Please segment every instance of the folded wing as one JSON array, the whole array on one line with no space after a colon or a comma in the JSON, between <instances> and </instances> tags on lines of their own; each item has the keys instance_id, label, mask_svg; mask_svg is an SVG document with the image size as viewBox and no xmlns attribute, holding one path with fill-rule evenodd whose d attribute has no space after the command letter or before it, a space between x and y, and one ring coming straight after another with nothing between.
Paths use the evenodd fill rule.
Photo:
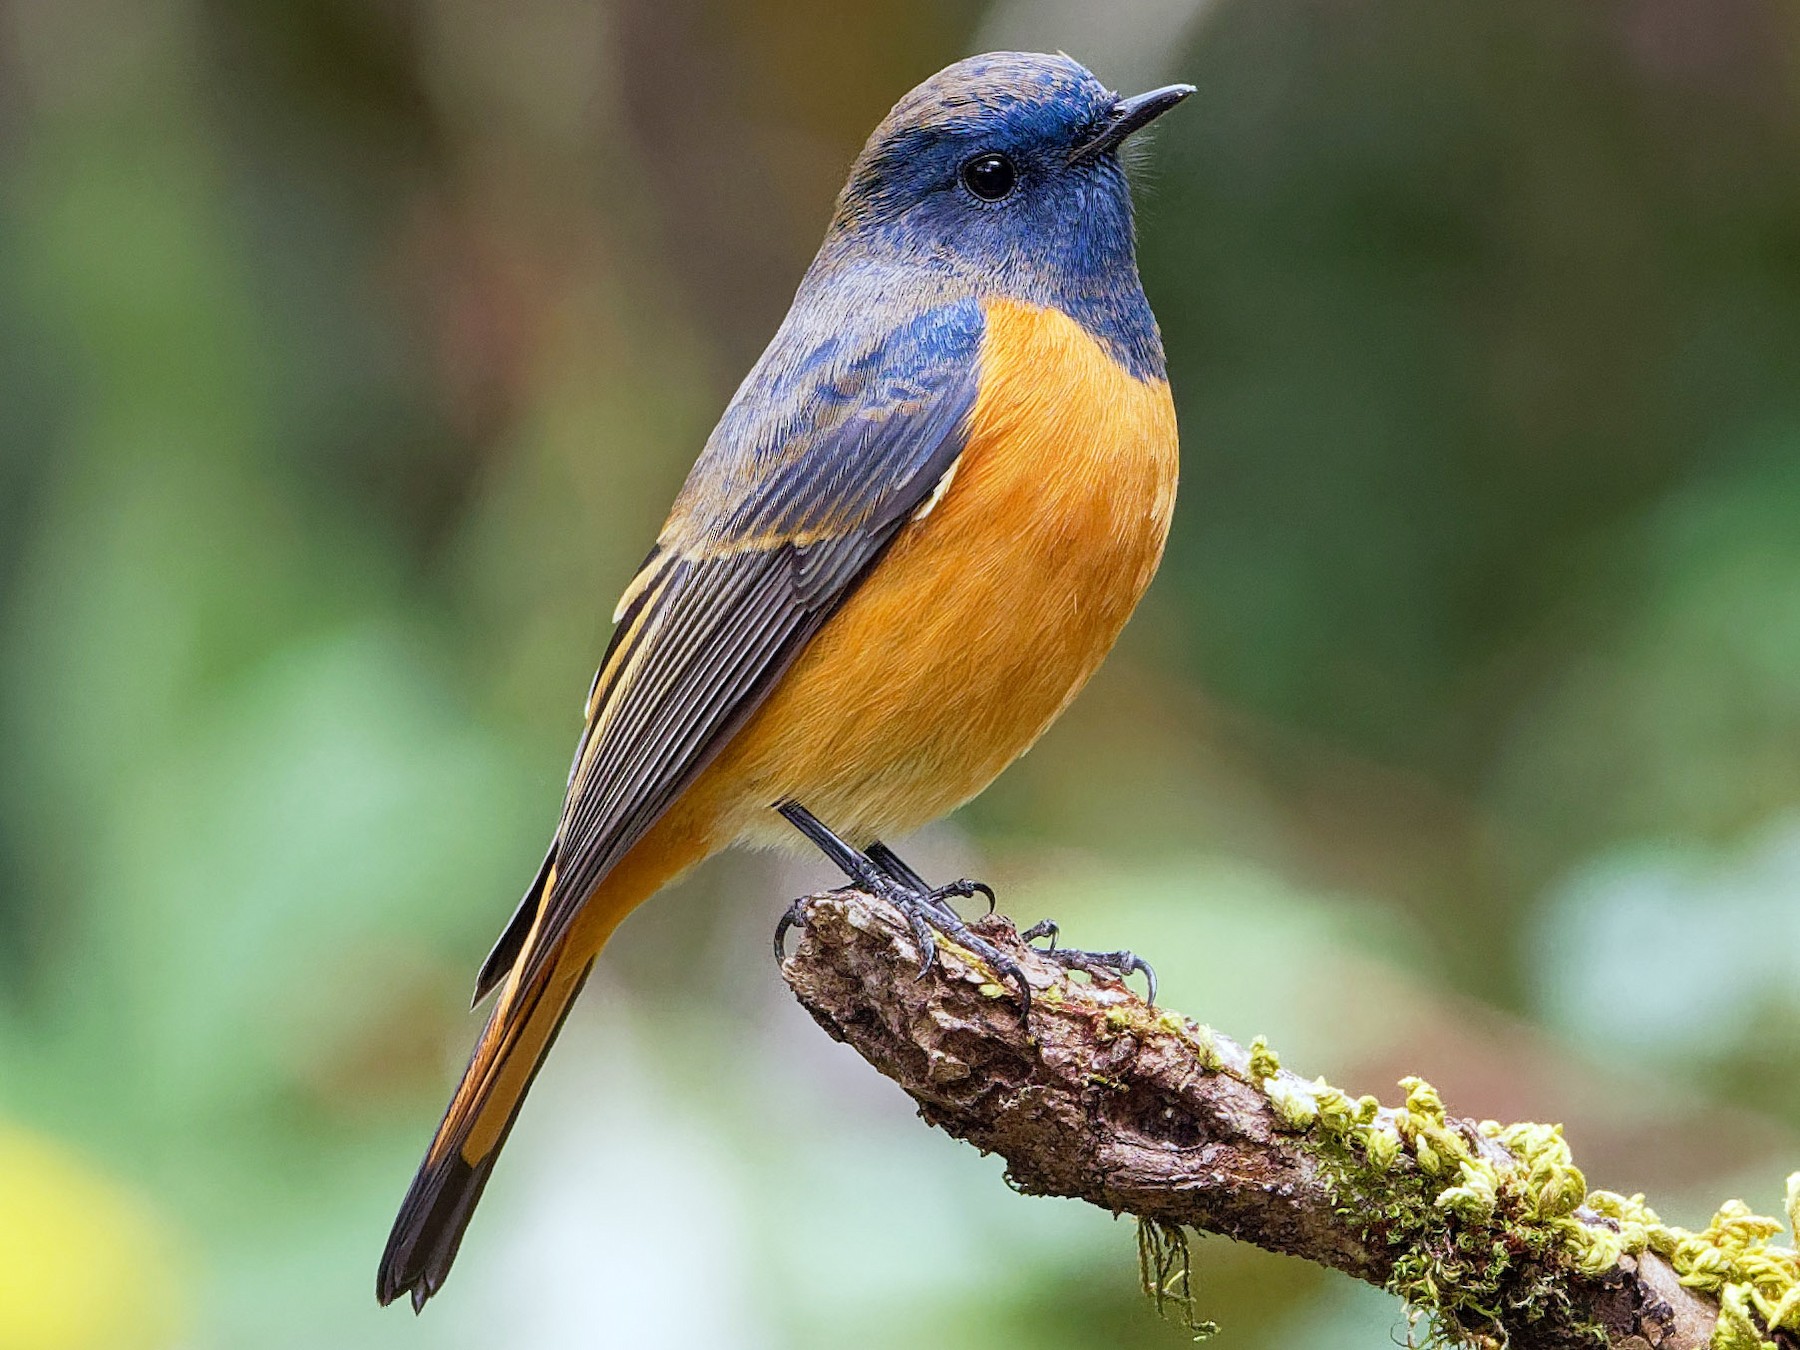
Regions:
<instances>
[{"instance_id":1,"label":"folded wing","mask_svg":"<svg viewBox=\"0 0 1800 1350\"><path fill-rule=\"evenodd\" d=\"M620 606L613 640L594 682L560 824L544 868L480 973L478 1000L522 960L524 983L541 971L587 896L739 729L957 461L977 391L982 318L974 301L929 310L902 325L882 324L878 314L817 342L784 330L746 381L687 482L659 542Z\"/></svg>"}]
</instances>

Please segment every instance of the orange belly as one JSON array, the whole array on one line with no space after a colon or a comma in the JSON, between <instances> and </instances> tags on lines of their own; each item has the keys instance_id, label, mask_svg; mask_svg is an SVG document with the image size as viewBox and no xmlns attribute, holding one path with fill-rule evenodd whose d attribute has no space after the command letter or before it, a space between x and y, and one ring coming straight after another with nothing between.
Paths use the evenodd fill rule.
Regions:
<instances>
[{"instance_id":1,"label":"orange belly","mask_svg":"<svg viewBox=\"0 0 1800 1350\"><path fill-rule=\"evenodd\" d=\"M1160 562L1175 496L1178 439L1167 381L1136 379L1116 364L1078 324L1056 311L997 301L988 305L981 391L971 416L969 442L946 488L905 527L886 556L805 651L761 709L688 792L678 811L715 848L733 842L796 844L800 838L767 807L790 796L857 843L917 828L974 796L1040 736L1106 656Z\"/></svg>"}]
</instances>

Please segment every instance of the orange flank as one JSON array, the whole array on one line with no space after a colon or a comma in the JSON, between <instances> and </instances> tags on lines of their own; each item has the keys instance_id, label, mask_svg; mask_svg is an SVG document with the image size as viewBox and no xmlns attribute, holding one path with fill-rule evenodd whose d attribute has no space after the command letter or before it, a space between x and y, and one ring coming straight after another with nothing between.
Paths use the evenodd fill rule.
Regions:
<instances>
[{"instance_id":1,"label":"orange flank","mask_svg":"<svg viewBox=\"0 0 1800 1350\"><path fill-rule=\"evenodd\" d=\"M1178 483L1176 422L1167 382L1133 378L1077 323L1057 311L1002 300L988 302L980 388L966 445L940 501L926 503L881 562L813 641L757 713L631 855L682 858L675 871L733 842L804 848L804 841L768 807L791 796L855 843L912 830L973 797L1041 735L1104 659L1158 567ZM608 931L617 918L594 913L576 922Z\"/></svg>"}]
</instances>

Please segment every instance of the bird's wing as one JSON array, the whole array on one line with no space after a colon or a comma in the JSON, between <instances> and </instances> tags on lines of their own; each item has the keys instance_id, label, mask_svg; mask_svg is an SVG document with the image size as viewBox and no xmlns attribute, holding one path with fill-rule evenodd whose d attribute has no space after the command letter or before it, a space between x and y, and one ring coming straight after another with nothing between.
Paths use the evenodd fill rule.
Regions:
<instances>
[{"instance_id":1,"label":"bird's wing","mask_svg":"<svg viewBox=\"0 0 1800 1350\"><path fill-rule=\"evenodd\" d=\"M586 897L753 713L812 636L846 598L906 521L925 503L961 453L978 382L982 313L973 301L939 307L861 341L842 332L812 343L784 330L740 390L686 484L659 542L621 601L610 646L594 681L558 832L538 879L483 968L475 997L482 998L522 956L526 981L548 958Z\"/></svg>"}]
</instances>

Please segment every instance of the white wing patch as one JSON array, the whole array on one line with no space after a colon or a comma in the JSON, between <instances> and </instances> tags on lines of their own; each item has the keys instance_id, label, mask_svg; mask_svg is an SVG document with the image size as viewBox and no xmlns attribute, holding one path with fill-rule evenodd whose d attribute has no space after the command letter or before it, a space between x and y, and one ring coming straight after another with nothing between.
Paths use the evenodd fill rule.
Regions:
<instances>
[{"instance_id":1,"label":"white wing patch","mask_svg":"<svg viewBox=\"0 0 1800 1350\"><path fill-rule=\"evenodd\" d=\"M928 498L914 513L911 519L916 522L924 519L930 515L945 497L956 475L960 462L960 455L945 471Z\"/></svg>"}]
</instances>

